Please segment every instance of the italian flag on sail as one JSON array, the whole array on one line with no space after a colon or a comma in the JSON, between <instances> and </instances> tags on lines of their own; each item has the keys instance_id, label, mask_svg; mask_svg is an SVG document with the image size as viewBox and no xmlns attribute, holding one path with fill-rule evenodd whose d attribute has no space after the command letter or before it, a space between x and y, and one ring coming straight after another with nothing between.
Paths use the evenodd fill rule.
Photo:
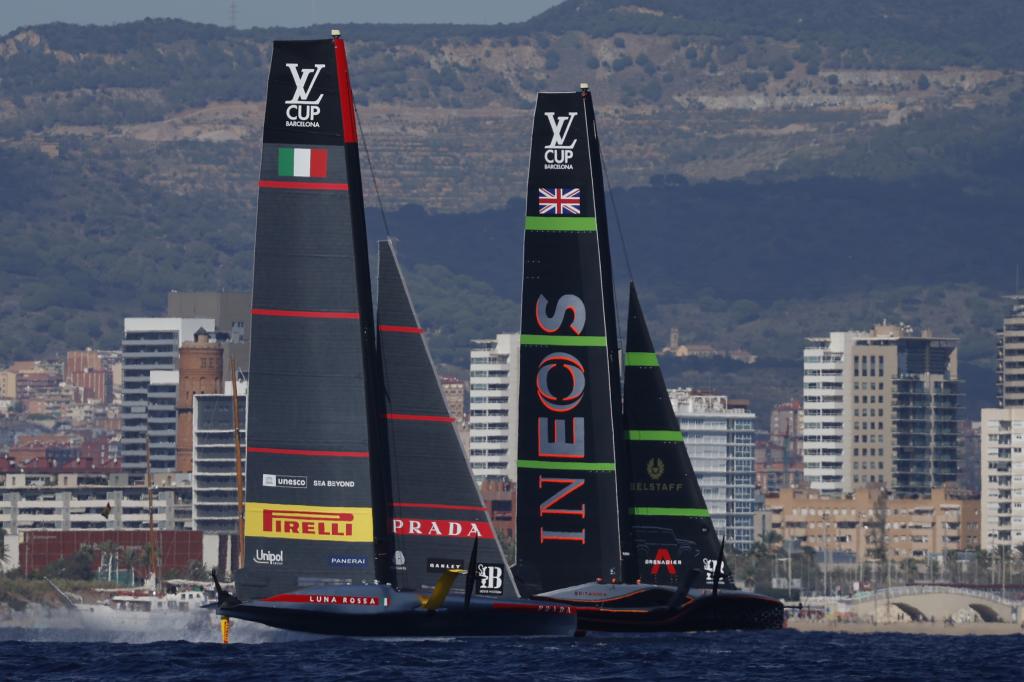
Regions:
<instances>
[{"instance_id":1,"label":"italian flag on sail","mask_svg":"<svg viewBox=\"0 0 1024 682\"><path fill-rule=\"evenodd\" d=\"M278 148L278 175L282 177L302 177L323 178L327 177L327 149L293 148Z\"/></svg>"}]
</instances>

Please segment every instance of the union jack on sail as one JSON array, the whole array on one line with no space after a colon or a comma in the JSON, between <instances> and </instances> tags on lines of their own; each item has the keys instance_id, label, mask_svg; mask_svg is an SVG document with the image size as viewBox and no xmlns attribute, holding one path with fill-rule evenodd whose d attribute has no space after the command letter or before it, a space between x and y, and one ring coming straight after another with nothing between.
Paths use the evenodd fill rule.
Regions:
<instances>
[{"instance_id":1,"label":"union jack on sail","mask_svg":"<svg viewBox=\"0 0 1024 682\"><path fill-rule=\"evenodd\" d=\"M539 215L580 215L581 198L579 188L539 188Z\"/></svg>"}]
</instances>

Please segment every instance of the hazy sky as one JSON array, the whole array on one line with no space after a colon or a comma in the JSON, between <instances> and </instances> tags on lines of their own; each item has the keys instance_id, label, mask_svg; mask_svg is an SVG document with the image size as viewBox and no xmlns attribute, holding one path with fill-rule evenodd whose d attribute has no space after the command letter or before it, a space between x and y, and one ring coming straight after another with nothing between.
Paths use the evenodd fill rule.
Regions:
<instances>
[{"instance_id":1,"label":"hazy sky","mask_svg":"<svg viewBox=\"0 0 1024 682\"><path fill-rule=\"evenodd\" d=\"M237 27L244 28L255 26L303 26L315 23L410 22L489 23L522 21L555 4L560 0L394 0L235 0ZM231 0L0 0L0 35L20 26L57 21L85 24L109 24L151 17L174 17L200 22L226 25L230 23Z\"/></svg>"}]
</instances>

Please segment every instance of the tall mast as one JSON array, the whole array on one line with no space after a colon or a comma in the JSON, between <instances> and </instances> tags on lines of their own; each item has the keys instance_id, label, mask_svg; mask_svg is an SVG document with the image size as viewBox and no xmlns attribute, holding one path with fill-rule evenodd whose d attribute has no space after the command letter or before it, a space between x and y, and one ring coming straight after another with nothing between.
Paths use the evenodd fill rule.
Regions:
<instances>
[{"instance_id":1,"label":"tall mast","mask_svg":"<svg viewBox=\"0 0 1024 682\"><path fill-rule=\"evenodd\" d=\"M157 584L157 571L158 567L157 558L157 549L154 519L153 488L151 453L149 440L147 435L145 449L146 447L146 482L148 506L148 542L150 550L149 554L150 574L153 578L155 590Z\"/></svg>"},{"instance_id":2,"label":"tall mast","mask_svg":"<svg viewBox=\"0 0 1024 682\"><path fill-rule=\"evenodd\" d=\"M620 552L623 559L620 580L632 582L637 576L632 570L634 563L626 558L634 553L631 526L625 503L628 499L630 462L623 434L621 377L620 372L620 353L608 224L604 190L605 183L603 158L601 152L594 108L588 84L581 83L580 88L588 123L594 195L594 209L596 218L601 267L601 275L607 343L609 378L612 405L613 443L616 465L617 498L619 503L618 525Z\"/></svg>"},{"instance_id":3,"label":"tall mast","mask_svg":"<svg viewBox=\"0 0 1024 682\"><path fill-rule=\"evenodd\" d=\"M378 580L390 584L396 584L392 523L390 465L387 444L382 368L376 341L377 331L373 307L365 217L355 109L348 69L346 49L339 30L333 29L332 33L342 114L343 137L347 169L352 227L356 285L361 333L365 401L368 420L371 483L375 502L373 518L374 522L375 570Z\"/></svg>"},{"instance_id":4,"label":"tall mast","mask_svg":"<svg viewBox=\"0 0 1024 682\"><path fill-rule=\"evenodd\" d=\"M241 457L240 424L237 383L237 370L235 358L231 357L230 363L232 394L232 417L233 427L236 485L237 517L237 565L239 569L244 567L245 548L244 531L244 481Z\"/></svg>"}]
</instances>

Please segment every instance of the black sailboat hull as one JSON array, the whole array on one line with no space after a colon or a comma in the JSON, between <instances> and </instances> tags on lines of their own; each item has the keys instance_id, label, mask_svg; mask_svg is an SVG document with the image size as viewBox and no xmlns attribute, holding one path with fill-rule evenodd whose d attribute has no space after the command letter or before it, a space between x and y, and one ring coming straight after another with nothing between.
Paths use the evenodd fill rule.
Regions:
<instances>
[{"instance_id":1,"label":"black sailboat hull","mask_svg":"<svg viewBox=\"0 0 1024 682\"><path fill-rule=\"evenodd\" d=\"M632 585L609 585L596 583L568 588L534 598L572 606L577 610L580 630L616 632L747 630L781 629L784 625L784 608L781 602L772 598L738 590L691 590L679 606L671 604L676 590L666 586L644 584Z\"/></svg>"},{"instance_id":2,"label":"black sailboat hull","mask_svg":"<svg viewBox=\"0 0 1024 682\"><path fill-rule=\"evenodd\" d=\"M577 632L576 610L570 606L537 601L496 599L474 596L467 609L463 595L450 596L437 610L426 610L416 595L377 586L370 588L336 586L310 590L303 594L293 593L217 607L219 616L255 622L287 630L333 636L374 637L527 636L568 636Z\"/></svg>"}]
</instances>

